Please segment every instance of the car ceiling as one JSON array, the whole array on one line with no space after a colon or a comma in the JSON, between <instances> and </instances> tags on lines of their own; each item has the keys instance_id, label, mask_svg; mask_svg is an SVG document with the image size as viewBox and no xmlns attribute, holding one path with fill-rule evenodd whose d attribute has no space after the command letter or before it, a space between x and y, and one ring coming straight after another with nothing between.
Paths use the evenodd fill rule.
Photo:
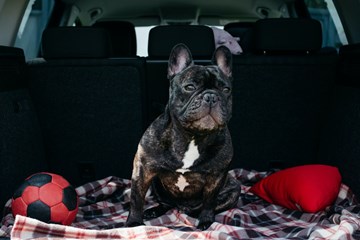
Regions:
<instances>
[{"instance_id":1,"label":"car ceiling","mask_svg":"<svg viewBox=\"0 0 360 240\"><path fill-rule=\"evenodd\" d=\"M226 24L227 21L238 20L254 21L260 18L269 17L279 17L283 12L284 7L287 2L291 2L291 0L197 0L106 0L63 0L63 2L72 6L72 12L78 14L78 17L83 25L89 25L101 19L112 19L127 20L132 22L136 25L152 25L178 23L203 24Z\"/></svg>"}]
</instances>

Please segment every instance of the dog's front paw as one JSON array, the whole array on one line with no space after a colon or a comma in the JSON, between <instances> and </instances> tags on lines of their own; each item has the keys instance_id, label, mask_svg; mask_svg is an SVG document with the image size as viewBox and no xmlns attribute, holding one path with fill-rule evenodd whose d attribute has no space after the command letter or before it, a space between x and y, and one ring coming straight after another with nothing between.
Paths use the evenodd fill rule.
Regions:
<instances>
[{"instance_id":1,"label":"dog's front paw","mask_svg":"<svg viewBox=\"0 0 360 240\"><path fill-rule=\"evenodd\" d=\"M211 210L203 210L200 214L198 220L199 218L199 224L197 226L198 229L203 231L204 230L208 229L214 221L215 220L215 216L213 211Z\"/></svg>"},{"instance_id":2,"label":"dog's front paw","mask_svg":"<svg viewBox=\"0 0 360 240\"><path fill-rule=\"evenodd\" d=\"M144 213L144 219L148 220L151 219L164 215L167 211L171 209L169 206L161 205L145 210Z\"/></svg>"},{"instance_id":3,"label":"dog's front paw","mask_svg":"<svg viewBox=\"0 0 360 240\"><path fill-rule=\"evenodd\" d=\"M125 225L125 227L133 227L145 225L144 222L140 221L127 221Z\"/></svg>"},{"instance_id":4,"label":"dog's front paw","mask_svg":"<svg viewBox=\"0 0 360 240\"><path fill-rule=\"evenodd\" d=\"M197 229L201 230L202 231L206 230L207 229L211 226L213 222L212 221L209 221L205 222L199 222L198 227L197 225Z\"/></svg>"},{"instance_id":5,"label":"dog's front paw","mask_svg":"<svg viewBox=\"0 0 360 240\"><path fill-rule=\"evenodd\" d=\"M132 215L130 215L127 220L125 224L125 227L134 227L138 226L145 225L143 221L142 217L135 217Z\"/></svg>"}]
</instances>

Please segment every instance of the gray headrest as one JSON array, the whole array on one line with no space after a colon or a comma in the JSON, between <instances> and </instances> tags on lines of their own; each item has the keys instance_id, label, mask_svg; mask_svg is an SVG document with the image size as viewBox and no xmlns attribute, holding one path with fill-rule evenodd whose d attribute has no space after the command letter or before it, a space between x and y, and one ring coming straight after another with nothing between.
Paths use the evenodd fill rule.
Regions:
<instances>
[{"instance_id":1,"label":"gray headrest","mask_svg":"<svg viewBox=\"0 0 360 240\"><path fill-rule=\"evenodd\" d=\"M54 28L49 28L44 30L42 37L42 54L45 59L76 58L106 58L111 56L112 50L110 36L106 30L101 28L85 27L56 27Z\"/></svg>"},{"instance_id":2,"label":"gray headrest","mask_svg":"<svg viewBox=\"0 0 360 240\"><path fill-rule=\"evenodd\" d=\"M158 26L151 29L149 34L148 53L148 57L168 58L172 48L179 43L183 43L188 46L194 58L198 58L211 59L213 53L215 49L214 37L213 32L211 28L206 26L188 25L169 25L167 26Z\"/></svg>"},{"instance_id":3,"label":"gray headrest","mask_svg":"<svg viewBox=\"0 0 360 240\"><path fill-rule=\"evenodd\" d=\"M275 18L271 19L266 19L258 20L255 25L255 50L261 52L310 52L320 50L322 45L322 31L320 22L316 20L312 19L279 18Z\"/></svg>"}]
</instances>

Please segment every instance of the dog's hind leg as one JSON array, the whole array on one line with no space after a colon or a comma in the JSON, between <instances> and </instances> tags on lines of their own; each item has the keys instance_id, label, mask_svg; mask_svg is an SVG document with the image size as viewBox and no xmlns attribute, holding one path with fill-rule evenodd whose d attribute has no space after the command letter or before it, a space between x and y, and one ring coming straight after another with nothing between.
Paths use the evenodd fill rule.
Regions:
<instances>
[{"instance_id":1,"label":"dog's hind leg","mask_svg":"<svg viewBox=\"0 0 360 240\"><path fill-rule=\"evenodd\" d=\"M215 208L215 212L218 213L229 209L235 207L237 203L240 196L241 190L239 181L230 175L228 175L224 186L220 191L217 197L217 204Z\"/></svg>"}]
</instances>

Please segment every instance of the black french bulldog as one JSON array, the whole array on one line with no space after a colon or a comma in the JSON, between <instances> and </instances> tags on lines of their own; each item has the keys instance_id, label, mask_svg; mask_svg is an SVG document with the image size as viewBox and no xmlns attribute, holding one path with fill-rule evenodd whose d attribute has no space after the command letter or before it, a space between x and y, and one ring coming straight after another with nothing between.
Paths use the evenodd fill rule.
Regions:
<instances>
[{"instance_id":1,"label":"black french bulldog","mask_svg":"<svg viewBox=\"0 0 360 240\"><path fill-rule=\"evenodd\" d=\"M157 217L165 213L170 209L175 207L184 212L199 219L198 229L205 230L214 222L215 214L233 207L237 204L240 193L240 186L236 179L228 175L228 167L233 155L233 149L230 135L227 125L232 113L232 56L229 50L222 46L216 49L213 58L214 65L208 66L194 65L190 51L184 44L178 44L173 49L170 55L168 67L168 77L170 81L170 97L164 113L151 124L144 134L140 142L134 159L132 177L130 212L125 226L132 226L143 225L143 218L147 219ZM143 214L143 209L145 196L150 186L160 205L147 210Z\"/></svg>"}]
</instances>

